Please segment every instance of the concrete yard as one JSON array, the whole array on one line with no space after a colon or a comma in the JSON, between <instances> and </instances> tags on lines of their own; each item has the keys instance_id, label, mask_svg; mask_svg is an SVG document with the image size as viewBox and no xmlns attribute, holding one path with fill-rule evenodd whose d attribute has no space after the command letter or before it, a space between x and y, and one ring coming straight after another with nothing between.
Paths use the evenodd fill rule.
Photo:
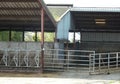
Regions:
<instances>
[{"instance_id":1,"label":"concrete yard","mask_svg":"<svg viewBox=\"0 0 120 84\"><path fill-rule=\"evenodd\" d=\"M120 84L120 73L112 73L108 75L109 74L94 75L90 75L86 73L70 72L61 72L59 73L46 73L42 74L38 73L0 73L0 84Z\"/></svg>"}]
</instances>

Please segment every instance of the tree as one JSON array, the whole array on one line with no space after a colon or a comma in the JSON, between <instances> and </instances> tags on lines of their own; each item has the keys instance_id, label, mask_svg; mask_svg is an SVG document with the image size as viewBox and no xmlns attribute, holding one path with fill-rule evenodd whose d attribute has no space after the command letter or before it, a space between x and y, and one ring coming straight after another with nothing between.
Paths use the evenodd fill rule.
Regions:
<instances>
[{"instance_id":1,"label":"tree","mask_svg":"<svg viewBox=\"0 0 120 84\"><path fill-rule=\"evenodd\" d=\"M0 34L0 41L9 41L9 31L1 31Z\"/></svg>"},{"instance_id":2,"label":"tree","mask_svg":"<svg viewBox=\"0 0 120 84\"><path fill-rule=\"evenodd\" d=\"M55 37L55 34L53 33L45 33L45 37L44 37L46 42L53 42Z\"/></svg>"},{"instance_id":3,"label":"tree","mask_svg":"<svg viewBox=\"0 0 120 84\"><path fill-rule=\"evenodd\" d=\"M20 32L12 31L11 36L11 40L14 41L22 41L22 32Z\"/></svg>"},{"instance_id":4,"label":"tree","mask_svg":"<svg viewBox=\"0 0 120 84\"><path fill-rule=\"evenodd\" d=\"M55 37L55 34L51 32L45 32L44 35L44 41L49 42L53 42ZM41 33L39 33L41 32L37 33L37 41L41 41ZM34 41L35 39L35 34L33 37Z\"/></svg>"}]
</instances>

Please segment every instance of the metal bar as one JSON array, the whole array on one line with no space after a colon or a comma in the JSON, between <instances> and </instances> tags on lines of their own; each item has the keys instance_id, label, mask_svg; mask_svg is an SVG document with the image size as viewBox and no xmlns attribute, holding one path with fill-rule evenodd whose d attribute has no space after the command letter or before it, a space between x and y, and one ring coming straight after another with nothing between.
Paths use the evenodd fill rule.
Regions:
<instances>
[{"instance_id":1,"label":"metal bar","mask_svg":"<svg viewBox=\"0 0 120 84\"><path fill-rule=\"evenodd\" d=\"M29 51L26 51L25 53L24 60L26 67L29 67L29 62L28 64L29 60L28 58L29 54Z\"/></svg>"},{"instance_id":2,"label":"metal bar","mask_svg":"<svg viewBox=\"0 0 120 84\"><path fill-rule=\"evenodd\" d=\"M118 54L118 53L116 53L116 67L118 70L119 61L118 57L119 59Z\"/></svg>"},{"instance_id":3,"label":"metal bar","mask_svg":"<svg viewBox=\"0 0 120 84\"><path fill-rule=\"evenodd\" d=\"M95 52L94 50L93 57L93 72L95 72L95 55L96 57Z\"/></svg>"},{"instance_id":4,"label":"metal bar","mask_svg":"<svg viewBox=\"0 0 120 84\"><path fill-rule=\"evenodd\" d=\"M15 64L16 67L18 67L18 61L19 63L18 59L19 61L18 55L18 51L17 50L13 51L14 53L13 60Z\"/></svg>"},{"instance_id":5,"label":"metal bar","mask_svg":"<svg viewBox=\"0 0 120 84\"><path fill-rule=\"evenodd\" d=\"M110 64L110 54L108 52L108 72L109 74Z\"/></svg>"},{"instance_id":6,"label":"metal bar","mask_svg":"<svg viewBox=\"0 0 120 84\"><path fill-rule=\"evenodd\" d=\"M74 52L77 52L74 50L63 50L59 49L61 50L57 49L52 49L48 50L45 50L45 54L44 61L45 61L44 63L45 67L44 65L44 70L49 69L50 72L52 68L53 71L59 71L60 69L64 71L67 70L78 70L84 72L90 72L89 67L90 66L89 63L89 55L90 54L95 55L95 52L90 52L92 51L88 52L90 51L86 52L88 51L82 51L84 52L80 51L79 50L80 56L75 54ZM62 59L58 57L59 58L54 58L53 60L52 56L56 56L55 57L58 55L59 56L65 56L68 58L66 59ZM84 53L88 54L88 55L85 56L87 57L82 56L83 52ZM92 56L92 62L96 61L94 60L93 60L95 56ZM64 52L60 54L56 52L62 52L60 51ZM95 63L93 63L92 67L95 66ZM48 53L48 52L54 52L49 54ZM77 59L75 58L76 56L77 58ZM80 58L84 57L83 58L83 59ZM93 70L90 71L93 72ZM64 64L63 62L64 60ZM84 67L84 71L83 69ZM95 69L94 67L93 69ZM66 52L68 53L65 53Z\"/></svg>"},{"instance_id":7,"label":"metal bar","mask_svg":"<svg viewBox=\"0 0 120 84\"><path fill-rule=\"evenodd\" d=\"M70 59L70 52L68 51L67 63L67 68L69 71L69 67L70 63L69 65Z\"/></svg>"},{"instance_id":8,"label":"metal bar","mask_svg":"<svg viewBox=\"0 0 120 84\"><path fill-rule=\"evenodd\" d=\"M2 59L6 67L7 65L8 67L8 51L6 50L5 49Z\"/></svg>"},{"instance_id":9,"label":"metal bar","mask_svg":"<svg viewBox=\"0 0 120 84\"><path fill-rule=\"evenodd\" d=\"M19 60L18 61L18 66L21 67L21 55L20 54L22 53L20 49L19 51L18 56Z\"/></svg>"},{"instance_id":10,"label":"metal bar","mask_svg":"<svg viewBox=\"0 0 120 84\"><path fill-rule=\"evenodd\" d=\"M38 51L36 51L36 56L37 54L36 61L37 67L41 66L40 65L39 62L40 64L40 52Z\"/></svg>"},{"instance_id":11,"label":"metal bar","mask_svg":"<svg viewBox=\"0 0 120 84\"><path fill-rule=\"evenodd\" d=\"M102 57L101 59L101 54L99 54L99 73L101 70L101 63Z\"/></svg>"},{"instance_id":12,"label":"metal bar","mask_svg":"<svg viewBox=\"0 0 120 84\"><path fill-rule=\"evenodd\" d=\"M48 51L57 51L55 50L61 51L65 51L78 52L83 52L90 53L94 55L95 54L96 56L95 51L85 50L70 50L58 49L45 49Z\"/></svg>"},{"instance_id":13,"label":"metal bar","mask_svg":"<svg viewBox=\"0 0 120 84\"><path fill-rule=\"evenodd\" d=\"M91 61L92 55L90 53L89 58L89 74L91 74L91 69L92 59Z\"/></svg>"},{"instance_id":14,"label":"metal bar","mask_svg":"<svg viewBox=\"0 0 120 84\"><path fill-rule=\"evenodd\" d=\"M41 12L41 50L42 48L41 53L41 69L43 73L44 65L44 9L42 7Z\"/></svg>"}]
</instances>

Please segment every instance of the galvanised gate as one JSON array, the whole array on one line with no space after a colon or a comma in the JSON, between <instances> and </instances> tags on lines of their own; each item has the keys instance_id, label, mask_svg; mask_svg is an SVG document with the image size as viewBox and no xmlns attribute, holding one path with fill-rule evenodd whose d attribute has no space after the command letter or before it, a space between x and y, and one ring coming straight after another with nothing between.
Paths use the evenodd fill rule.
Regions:
<instances>
[{"instance_id":1,"label":"galvanised gate","mask_svg":"<svg viewBox=\"0 0 120 84\"><path fill-rule=\"evenodd\" d=\"M44 50L44 65L43 63L44 67L43 70L46 71L62 71L71 70L75 70L83 72L86 71L84 72L89 72L93 71L93 68L90 68L94 66L89 65L92 63L91 60L90 54L95 54L95 52L94 51L80 50L67 50L57 49L59 50L54 49L50 49L48 50ZM32 69L39 69L39 71L40 71L42 67L40 66L42 66L41 61L41 50L15 50L10 49L6 50L1 50L0 64L1 70L3 69L1 68L5 68L7 70L17 70L18 68L18 72L20 70L26 70L24 71L28 70L28 71Z\"/></svg>"},{"instance_id":2,"label":"galvanised gate","mask_svg":"<svg viewBox=\"0 0 120 84\"><path fill-rule=\"evenodd\" d=\"M95 74L108 73L119 71L120 65L120 52L102 53L95 53L95 51L81 50L70 50L54 49L44 50L44 66L42 69L41 58L41 50L13 50L7 49L9 50L1 50L0 63L1 70L5 70L20 71L29 71L33 72L42 70L44 71L55 72L72 71L83 72L91 74Z\"/></svg>"}]
</instances>

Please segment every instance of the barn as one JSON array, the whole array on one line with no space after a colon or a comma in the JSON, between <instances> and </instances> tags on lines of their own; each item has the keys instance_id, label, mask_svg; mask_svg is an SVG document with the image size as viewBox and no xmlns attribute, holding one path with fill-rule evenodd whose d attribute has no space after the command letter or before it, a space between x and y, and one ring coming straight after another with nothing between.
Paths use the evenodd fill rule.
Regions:
<instances>
[{"instance_id":1,"label":"barn","mask_svg":"<svg viewBox=\"0 0 120 84\"><path fill-rule=\"evenodd\" d=\"M3 71L36 71L34 70L41 71L57 71L74 70L92 73L95 72L100 72L105 71L109 72L112 71L119 70L120 66L120 42L120 36L119 38L120 32L119 28L120 26L120 19L119 21L120 15L120 8L113 8L107 7L109 8L101 7L86 8L80 7L76 8L71 5L60 5L62 4L57 5L51 4L53 5L47 5L41 0L2 0L0 3L0 41L1 39L0 46L0 70ZM50 43L46 43L45 40L45 33L43 32L51 32L55 34L54 41ZM25 36L26 32L34 32L34 41L27 41L25 40ZM18 34L20 35L18 40L16 40ZM38 41L38 38L41 39L41 42ZM41 34L39 33L37 32L41 32Z\"/></svg>"},{"instance_id":2,"label":"barn","mask_svg":"<svg viewBox=\"0 0 120 84\"><path fill-rule=\"evenodd\" d=\"M119 19L120 17L120 8L100 7L87 8L79 7L78 8L72 7L60 18L60 20L57 25L57 34L56 38L60 41L58 43L60 44L59 48L62 49L66 49L70 50L64 59L68 59L71 60L69 68L75 68L77 65L77 70L81 65L84 72L86 68L84 69L85 66L89 66L89 70L93 71L94 72L95 70L100 72L101 71L106 69L108 70L115 71L111 69L114 69L119 68L120 64L120 58L119 54L120 48L120 42L119 44L120 38L120 29L119 31L120 23ZM72 37L72 41L71 41L68 39ZM61 60L63 56L59 56L59 57ZM62 53L60 52L59 52L60 54Z\"/></svg>"},{"instance_id":3,"label":"barn","mask_svg":"<svg viewBox=\"0 0 120 84\"><path fill-rule=\"evenodd\" d=\"M54 19L48 9L44 2L41 0L3 0L1 1L0 2L0 41L0 70L5 71L11 70L12 71L18 71L25 70L29 71L30 70L34 71L34 68L39 70L40 72L41 68L41 64L43 61L43 51L40 51L45 47L50 48L52 48L53 44L52 42L50 45L47 42L44 47L44 30L46 32L55 32L56 27L56 23ZM34 41L26 41L26 32L34 32ZM40 42L36 39L41 39L41 42ZM40 32L41 32L41 34L37 33ZM33 36L29 36L30 38ZM29 68L31 69L28 69Z\"/></svg>"}]
</instances>

